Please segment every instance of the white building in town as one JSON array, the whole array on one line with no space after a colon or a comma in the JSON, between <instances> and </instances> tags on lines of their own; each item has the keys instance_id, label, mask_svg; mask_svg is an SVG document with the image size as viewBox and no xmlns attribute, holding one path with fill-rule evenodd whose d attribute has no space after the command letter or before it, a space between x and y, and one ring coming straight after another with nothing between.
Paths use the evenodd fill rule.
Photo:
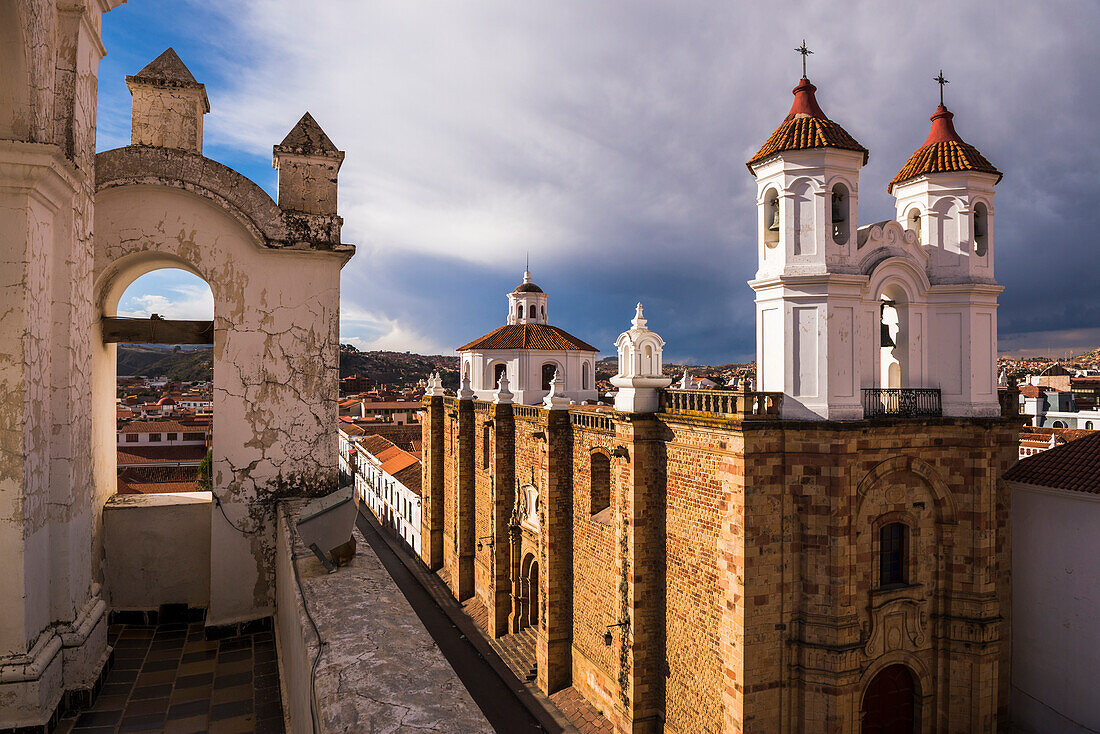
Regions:
<instances>
[{"instance_id":1,"label":"white building in town","mask_svg":"<svg viewBox=\"0 0 1100 734\"><path fill-rule=\"evenodd\" d=\"M1100 492L1100 431L1024 459L1004 475L1011 494L1012 532L1012 729L1022 732L1067 732L1080 733L1100 731L1100 701L1094 693L1094 683L1100 676L1100 627L1096 623L1096 611L1100 604Z\"/></svg>"},{"instance_id":2,"label":"white building in town","mask_svg":"<svg viewBox=\"0 0 1100 734\"><path fill-rule=\"evenodd\" d=\"M508 382L515 403L531 405L541 403L548 393L556 373L561 384L557 395L577 403L599 400L595 386L595 359L599 350L559 328L549 324L547 308L548 295L532 281L530 272L525 270L523 282L507 295L509 307L506 325L460 347L460 375L469 377L469 383L476 399L493 400L501 377L507 371Z\"/></svg>"},{"instance_id":3,"label":"white building in town","mask_svg":"<svg viewBox=\"0 0 1100 734\"><path fill-rule=\"evenodd\" d=\"M1063 428L1095 430L1100 429L1100 408L1079 409L1072 392L1031 386L1026 386L1020 394L1021 413L1029 417L1033 427Z\"/></svg>"},{"instance_id":4,"label":"white building in town","mask_svg":"<svg viewBox=\"0 0 1100 734\"><path fill-rule=\"evenodd\" d=\"M421 461L414 455L401 449L384 437L376 435L352 435L362 429L353 425L350 432L341 426L339 436L340 469L343 476L350 479L363 506L368 507L381 524L403 540L415 554L419 554L421 547Z\"/></svg>"}]
</instances>

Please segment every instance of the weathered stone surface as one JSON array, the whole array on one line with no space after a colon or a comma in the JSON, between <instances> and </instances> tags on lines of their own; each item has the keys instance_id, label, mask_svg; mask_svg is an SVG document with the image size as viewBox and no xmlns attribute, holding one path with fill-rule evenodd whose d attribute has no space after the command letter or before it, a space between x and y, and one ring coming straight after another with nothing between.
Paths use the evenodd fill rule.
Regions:
<instances>
[{"instance_id":1,"label":"weathered stone surface","mask_svg":"<svg viewBox=\"0 0 1100 734\"><path fill-rule=\"evenodd\" d=\"M303 545L292 525L304 501L292 500L279 504L278 603L276 611L280 650L288 687L309 693L309 672L319 648L294 577L293 563L297 564L304 598L324 643L315 678L316 711L322 732L394 732L414 730L473 733L493 730L377 556L356 529L357 556L347 565L330 575ZM293 695L287 702L293 731L309 731L309 701Z\"/></svg>"}]
</instances>

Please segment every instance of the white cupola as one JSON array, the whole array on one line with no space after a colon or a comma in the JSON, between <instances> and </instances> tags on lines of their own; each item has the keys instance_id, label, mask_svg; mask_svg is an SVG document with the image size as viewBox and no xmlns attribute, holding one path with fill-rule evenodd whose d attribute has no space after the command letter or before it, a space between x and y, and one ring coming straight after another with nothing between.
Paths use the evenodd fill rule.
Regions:
<instances>
[{"instance_id":1,"label":"white cupola","mask_svg":"<svg viewBox=\"0 0 1100 734\"><path fill-rule=\"evenodd\" d=\"M647 321L644 317L642 304L638 302L631 329L621 334L616 341L619 368L617 374L609 382L619 389L615 399L615 409L623 412L642 413L657 412L659 405L659 389L669 386L673 380L662 375L664 341L658 334L647 327Z\"/></svg>"},{"instance_id":2,"label":"white cupola","mask_svg":"<svg viewBox=\"0 0 1100 734\"><path fill-rule=\"evenodd\" d=\"M547 305L548 296L541 288L532 282L530 271L525 269L522 283L513 290L508 296L509 303L508 324L548 324Z\"/></svg>"}]
</instances>

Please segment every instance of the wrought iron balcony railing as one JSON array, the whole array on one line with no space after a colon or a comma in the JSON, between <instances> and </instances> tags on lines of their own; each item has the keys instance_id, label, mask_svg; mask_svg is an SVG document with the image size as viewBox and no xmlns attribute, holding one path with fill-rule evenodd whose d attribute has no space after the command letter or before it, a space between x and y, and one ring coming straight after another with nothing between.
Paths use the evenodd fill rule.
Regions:
<instances>
[{"instance_id":1,"label":"wrought iron balcony railing","mask_svg":"<svg viewBox=\"0 0 1100 734\"><path fill-rule=\"evenodd\" d=\"M923 388L862 388L862 401L864 418L899 417L938 417L942 416L941 394L939 389Z\"/></svg>"}]
</instances>

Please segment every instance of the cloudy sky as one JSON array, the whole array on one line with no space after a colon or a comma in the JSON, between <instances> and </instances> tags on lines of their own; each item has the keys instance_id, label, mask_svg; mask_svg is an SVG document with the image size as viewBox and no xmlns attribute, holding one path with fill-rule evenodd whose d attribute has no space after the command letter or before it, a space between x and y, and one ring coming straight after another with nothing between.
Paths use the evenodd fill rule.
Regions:
<instances>
[{"instance_id":1,"label":"cloudy sky","mask_svg":"<svg viewBox=\"0 0 1100 734\"><path fill-rule=\"evenodd\" d=\"M528 252L535 281L550 293L551 321L609 352L640 299L673 359L716 363L751 358L754 341L752 290L745 284L755 270L754 187L744 163L786 116L801 67L793 48L806 38L810 73L823 109L871 151L861 177L861 222L893 216L886 184L925 138L938 93L932 78L941 67L951 82L945 94L959 133L1006 173L997 191L997 274L1004 286L999 316L1002 350L1071 351L1100 344L1100 243L1096 243L1100 157L1098 87L1100 4L1059 2L808 2L585 1L287 0L224 1L132 0L103 18L107 55L100 69L99 149L109 149L129 142L130 97L123 80L171 45L207 89L212 110L205 120L205 154L245 173L274 195L271 149L307 109L347 155L339 177L344 239L360 249L342 273L342 338L363 347L444 353L504 322L507 292L519 281ZM161 272L135 283L121 309L193 316L209 313L209 298L192 276Z\"/></svg>"}]
</instances>

